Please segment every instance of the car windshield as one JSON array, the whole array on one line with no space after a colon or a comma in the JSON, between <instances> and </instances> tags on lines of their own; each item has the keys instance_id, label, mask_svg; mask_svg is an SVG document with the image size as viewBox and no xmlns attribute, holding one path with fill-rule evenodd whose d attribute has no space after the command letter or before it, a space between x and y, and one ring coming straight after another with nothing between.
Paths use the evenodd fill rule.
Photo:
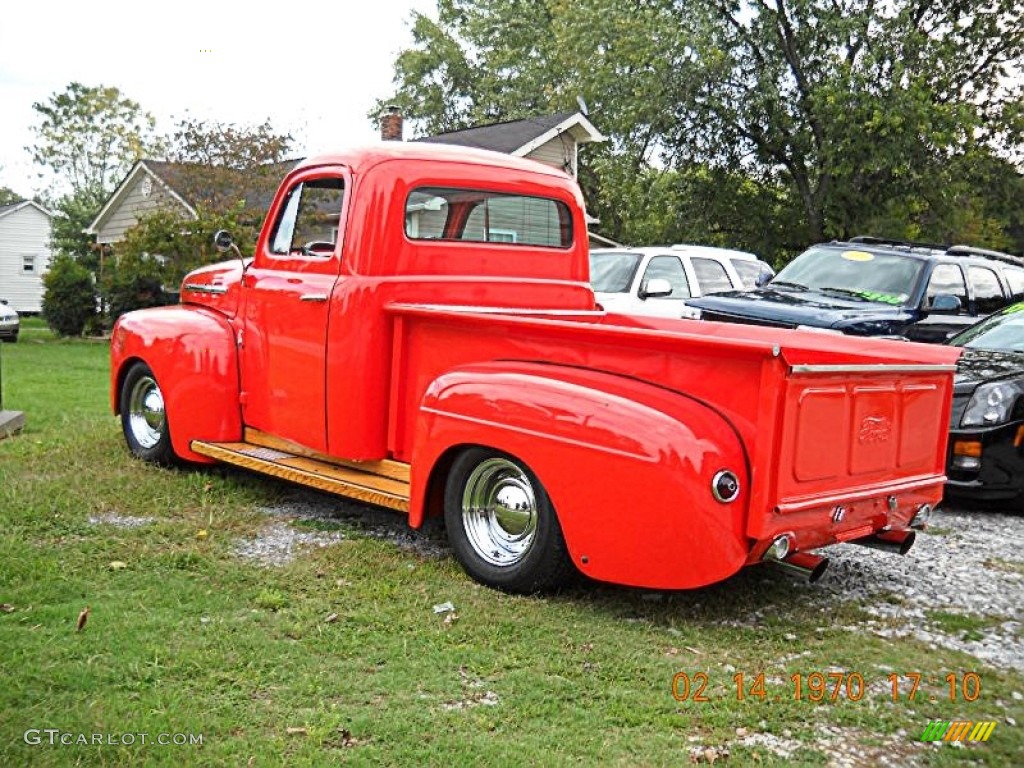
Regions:
<instances>
[{"instance_id":1,"label":"car windshield","mask_svg":"<svg viewBox=\"0 0 1024 768\"><path fill-rule=\"evenodd\" d=\"M591 251L590 256L590 262L591 282L593 290L600 293L620 293L628 291L642 256L636 253L619 251Z\"/></svg>"},{"instance_id":2,"label":"car windshield","mask_svg":"<svg viewBox=\"0 0 1024 768\"><path fill-rule=\"evenodd\" d=\"M1024 303L1018 303L1004 312L989 317L959 334L949 341L951 345L975 349L1024 353Z\"/></svg>"},{"instance_id":3,"label":"car windshield","mask_svg":"<svg viewBox=\"0 0 1024 768\"><path fill-rule=\"evenodd\" d=\"M906 302L920 278L926 262L903 255L871 252L852 248L813 247L800 255L778 273L768 285L784 288L792 288L830 293L886 304L900 305Z\"/></svg>"}]
</instances>

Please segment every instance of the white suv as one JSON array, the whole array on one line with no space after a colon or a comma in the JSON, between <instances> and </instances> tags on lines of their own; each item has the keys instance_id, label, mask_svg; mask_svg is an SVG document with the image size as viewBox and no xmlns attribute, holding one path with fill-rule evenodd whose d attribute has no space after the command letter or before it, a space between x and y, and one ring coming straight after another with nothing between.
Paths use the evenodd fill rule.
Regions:
<instances>
[{"instance_id":1,"label":"white suv","mask_svg":"<svg viewBox=\"0 0 1024 768\"><path fill-rule=\"evenodd\" d=\"M609 312L649 316L698 318L698 310L685 305L687 299L718 292L737 290L750 290L764 283L774 275L772 268L751 253L707 246L678 244L669 246L659 246L592 249L590 253L591 282L598 303Z\"/></svg>"}]
</instances>

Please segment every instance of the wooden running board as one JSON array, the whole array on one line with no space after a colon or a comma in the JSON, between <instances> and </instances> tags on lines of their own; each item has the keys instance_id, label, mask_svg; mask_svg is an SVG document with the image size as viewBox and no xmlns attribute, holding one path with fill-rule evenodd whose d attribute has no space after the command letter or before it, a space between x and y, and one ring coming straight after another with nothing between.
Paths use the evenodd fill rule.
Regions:
<instances>
[{"instance_id":1,"label":"wooden running board","mask_svg":"<svg viewBox=\"0 0 1024 768\"><path fill-rule=\"evenodd\" d=\"M409 505L409 464L391 461L355 462L329 457L280 439L247 428L244 442L215 443L195 440L190 445L194 452L223 462L342 496L408 513Z\"/></svg>"}]
</instances>

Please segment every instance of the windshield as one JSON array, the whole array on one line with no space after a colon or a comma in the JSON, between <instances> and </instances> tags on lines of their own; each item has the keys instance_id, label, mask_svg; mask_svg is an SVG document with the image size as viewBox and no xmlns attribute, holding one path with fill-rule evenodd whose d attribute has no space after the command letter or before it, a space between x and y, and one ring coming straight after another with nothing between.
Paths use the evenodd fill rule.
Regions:
<instances>
[{"instance_id":1,"label":"windshield","mask_svg":"<svg viewBox=\"0 0 1024 768\"><path fill-rule=\"evenodd\" d=\"M593 290L600 293L620 293L628 291L632 282L641 258L640 254L628 252L614 251L591 251L590 256L590 262L591 282Z\"/></svg>"},{"instance_id":2,"label":"windshield","mask_svg":"<svg viewBox=\"0 0 1024 768\"><path fill-rule=\"evenodd\" d=\"M827 247L812 247L793 260L769 284L773 287L831 292L880 303L902 305L908 300L921 275L926 262L899 254L877 253L859 250Z\"/></svg>"},{"instance_id":3,"label":"windshield","mask_svg":"<svg viewBox=\"0 0 1024 768\"><path fill-rule=\"evenodd\" d=\"M975 349L1016 352L1024 353L1024 302L1010 307L1007 311L987 318L959 334L948 342L952 345Z\"/></svg>"}]
</instances>

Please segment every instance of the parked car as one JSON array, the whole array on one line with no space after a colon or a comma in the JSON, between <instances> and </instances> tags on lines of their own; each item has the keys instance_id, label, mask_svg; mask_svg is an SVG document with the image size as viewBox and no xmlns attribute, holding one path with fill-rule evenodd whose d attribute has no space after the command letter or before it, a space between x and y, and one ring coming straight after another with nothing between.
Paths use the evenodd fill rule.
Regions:
<instances>
[{"instance_id":1,"label":"parked car","mask_svg":"<svg viewBox=\"0 0 1024 768\"><path fill-rule=\"evenodd\" d=\"M20 330L20 319L18 314L12 307L8 306L6 300L0 298L0 340L12 342L16 342L18 338Z\"/></svg>"},{"instance_id":2,"label":"parked car","mask_svg":"<svg viewBox=\"0 0 1024 768\"><path fill-rule=\"evenodd\" d=\"M791 262L764 286L751 292L719 294L690 302L700 310L702 319L793 328L800 326L831 329L852 335L901 337L923 342L941 342L993 312L1024 297L1024 259L999 252L963 246L949 247L858 237L848 241L814 245Z\"/></svg>"},{"instance_id":3,"label":"parked car","mask_svg":"<svg viewBox=\"0 0 1024 768\"><path fill-rule=\"evenodd\" d=\"M947 494L985 500L1012 500L1024 510L1024 301L998 312L950 340L949 344L963 348L955 380L947 472Z\"/></svg>"},{"instance_id":4,"label":"parked car","mask_svg":"<svg viewBox=\"0 0 1024 768\"><path fill-rule=\"evenodd\" d=\"M669 246L593 249L590 253L591 282L598 301L606 310L617 313L666 317L698 317L698 312L687 305L690 298L724 291L747 290L767 281L774 273L771 267L751 253L707 246L678 244Z\"/></svg>"}]
</instances>

